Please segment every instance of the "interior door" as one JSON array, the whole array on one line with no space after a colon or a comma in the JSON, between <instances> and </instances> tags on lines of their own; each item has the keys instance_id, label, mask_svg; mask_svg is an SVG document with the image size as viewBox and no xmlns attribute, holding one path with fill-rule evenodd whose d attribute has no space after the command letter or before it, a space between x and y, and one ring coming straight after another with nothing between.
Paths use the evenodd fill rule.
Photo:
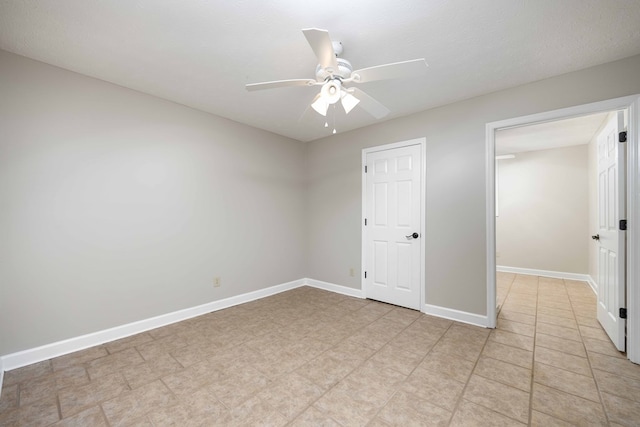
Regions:
<instances>
[{"instance_id":1,"label":"interior door","mask_svg":"<svg viewBox=\"0 0 640 427\"><path fill-rule=\"evenodd\" d=\"M365 217L366 221L364 245L365 255L365 297L414 309L420 309L421 297L421 246L420 241L423 237L421 227L421 177L422 165L421 144L366 153L365 196Z\"/></svg>"},{"instance_id":2,"label":"interior door","mask_svg":"<svg viewBox=\"0 0 640 427\"><path fill-rule=\"evenodd\" d=\"M619 351L625 351L625 320L620 317L619 309L625 306L625 284L626 238L625 233L620 226L620 220L625 218L625 144L619 142L619 130L624 128L624 112L618 112L609 121L598 136L597 142L598 164L598 234L594 237L598 245L598 285L597 318Z\"/></svg>"}]
</instances>

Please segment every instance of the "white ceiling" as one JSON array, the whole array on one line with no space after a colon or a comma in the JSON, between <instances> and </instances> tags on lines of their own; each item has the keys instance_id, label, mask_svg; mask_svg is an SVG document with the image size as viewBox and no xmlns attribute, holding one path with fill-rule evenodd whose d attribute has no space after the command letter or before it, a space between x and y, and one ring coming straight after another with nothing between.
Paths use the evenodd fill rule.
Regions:
<instances>
[{"instance_id":1,"label":"white ceiling","mask_svg":"<svg viewBox=\"0 0 640 427\"><path fill-rule=\"evenodd\" d=\"M5 50L157 96L305 142L326 136L331 132L323 127L324 118L314 115L311 122L297 121L319 87L295 87L248 93L243 86L247 83L294 78L314 78L316 60L300 29L312 27L328 29L332 38L344 44L343 57L351 61L355 69L424 57L430 66L426 76L415 79L372 82L359 86L392 110L387 120L467 98L634 55L640 54L640 0L397 0L327 0L312 2L289 0L182 1L178 0L0 0L0 48ZM336 126L339 132L369 125L375 120L357 108L347 116L337 107Z\"/></svg>"},{"instance_id":2,"label":"white ceiling","mask_svg":"<svg viewBox=\"0 0 640 427\"><path fill-rule=\"evenodd\" d=\"M496 155L512 154L522 152L542 150L588 144L592 138L604 123L609 113L600 113L591 115L506 129L497 131L495 138L495 149Z\"/></svg>"}]
</instances>

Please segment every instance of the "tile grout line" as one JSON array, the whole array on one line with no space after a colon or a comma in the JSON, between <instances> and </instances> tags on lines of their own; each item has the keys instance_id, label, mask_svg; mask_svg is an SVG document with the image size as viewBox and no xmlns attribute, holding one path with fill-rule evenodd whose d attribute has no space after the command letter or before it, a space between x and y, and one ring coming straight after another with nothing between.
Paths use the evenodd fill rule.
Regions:
<instances>
[{"instance_id":1,"label":"tile grout line","mask_svg":"<svg viewBox=\"0 0 640 427\"><path fill-rule=\"evenodd\" d=\"M529 425L531 425L533 413L533 390L535 382L535 370L537 346L536 345L537 339L538 315L539 292L536 294L536 318L535 331L533 352L532 369L531 385L530 400L530 408ZM554 418L557 418L550 414L546 414ZM566 288L563 280L563 288ZM538 285L539 283L539 276L538 279ZM539 291L539 285L537 290Z\"/></svg>"},{"instance_id":2,"label":"tile grout line","mask_svg":"<svg viewBox=\"0 0 640 427\"><path fill-rule=\"evenodd\" d=\"M581 339L582 344L585 350L586 358L589 369L596 388L605 419L608 425L610 425L610 422L608 412L606 408L598 382L595 377L591 363L588 350L584 344L584 338L580 329L580 325L578 325L578 333ZM572 300L569 298L572 311L575 318L575 313ZM576 324L578 319L573 319L576 320ZM564 284L564 278L563 281Z\"/></svg>"},{"instance_id":3,"label":"tile grout line","mask_svg":"<svg viewBox=\"0 0 640 427\"><path fill-rule=\"evenodd\" d=\"M458 410L461 403L464 399L464 395L467 389L469 382L470 382L482 354L485 348L487 343L489 340L489 336L491 332L489 332L482 347L479 354L474 363L472 370L470 372L458 399L457 399L451 414L448 425L450 425L454 417ZM489 408L487 408L483 405L478 405L488 409L494 411Z\"/></svg>"},{"instance_id":4,"label":"tile grout line","mask_svg":"<svg viewBox=\"0 0 640 427\"><path fill-rule=\"evenodd\" d=\"M476 367L480 359L483 355L484 350L487 344L490 340L491 331L487 336L487 337L478 357L461 393L460 397L456 403L456 406L452 415L452 418L464 398L464 394L471 379L474 374L491 381L497 382L501 384L506 386L513 387L498 380L486 377L479 374L475 374ZM505 417L515 421L521 424L521 421L492 409L480 404L474 402L470 402L472 403L486 409L503 417ZM505 300L506 301L512 289L512 286L516 279L517 275L515 275L506 293ZM511 365L521 367L510 362L502 361ZM530 418L530 409L531 405L529 402L529 420ZM502 344L514 348L520 348L512 346L506 344ZM490 358L494 360L498 360L485 355L484 357ZM511 331L506 331L514 334L521 335ZM531 377L533 374L533 369L531 369ZM494 330L498 329L497 325ZM451 418L449 425L452 421Z\"/></svg>"},{"instance_id":5,"label":"tile grout line","mask_svg":"<svg viewBox=\"0 0 640 427\"><path fill-rule=\"evenodd\" d=\"M445 330L438 340L437 340L411 371L402 381L402 384L413 373L424 360L431 351L435 345L439 342L453 324L453 321ZM380 408L379 407L374 416L368 421L366 425L370 424L377 418L380 413L398 392L398 388L396 387L391 395ZM420 314L414 321L409 324L400 332L396 336L407 329L413 324L417 322L425 314L420 312ZM378 350L373 354L366 360L370 360L379 350ZM396 370L390 367L393 370L397 372ZM389 344L387 343L385 346Z\"/></svg>"},{"instance_id":6,"label":"tile grout line","mask_svg":"<svg viewBox=\"0 0 640 427\"><path fill-rule=\"evenodd\" d=\"M107 426L111 427L111 424L108 419L105 412L104 411L101 404L98 404L97 407L98 407L101 414Z\"/></svg>"},{"instance_id":7,"label":"tile grout line","mask_svg":"<svg viewBox=\"0 0 640 427\"><path fill-rule=\"evenodd\" d=\"M569 395L595 403L597 403L589 399L579 396L567 391L560 390L556 388L551 386L545 385L545 386ZM576 320L574 311L570 296L567 290L565 283L563 279L563 285L565 289L565 293L566 293L568 297L572 315L575 318L572 320ZM553 365L543 364L546 365L551 366L557 369L560 369L577 375L581 375L587 377L588 376L571 371ZM547 415L564 421L569 422L569 421L559 418L554 415L543 412ZM604 409L604 403L600 402L604 413L607 420L608 425L608 419L606 413ZM591 372L593 374L588 356L586 357L589 368ZM584 348L584 342L581 334L578 328L578 332L580 337ZM552 349L551 350L557 351L564 354L570 354L560 350ZM592 378L593 378L595 384L595 379L592 374ZM563 339L567 340L561 337L557 337ZM586 354L586 348L585 351ZM597 388L597 382L596 385ZM577 320L576 323L577 325ZM574 340L569 340L572 341ZM576 356L579 357L581 356ZM537 362L540 363L542 362Z\"/></svg>"},{"instance_id":8,"label":"tile grout line","mask_svg":"<svg viewBox=\"0 0 640 427\"><path fill-rule=\"evenodd\" d=\"M376 349L372 349L373 353L362 359L354 359L355 363L353 369L351 369L339 380L320 395L320 397L316 398L309 404L305 404L304 408L291 415L291 419L277 409L269 403L270 409L274 411L274 414L278 414L284 417L282 421L287 425L291 424L299 420L301 415L310 408L317 410L313 405L319 401L324 396L332 390L334 390L338 385L342 381L353 374L357 370L361 368L368 363L374 358L380 355L382 351L385 347L390 346L391 341L420 321L429 317L429 316L421 312L417 317L412 320L410 318L404 317L391 316L387 319L389 323L388 325L384 322L380 323L380 334L383 338L388 335L392 337L388 341L385 337L384 341L379 338L381 337L372 335L371 338L376 344L377 347L383 341L382 347ZM390 370L389 372L390 378L396 378L390 371L399 372L403 375L400 381L394 384L396 385L387 387L387 382L380 383L382 390L385 390L385 394L389 392L389 397L383 401L378 405L371 405L375 410L371 412L373 414L368 421L365 422L368 424L373 424L376 420L381 421L383 420L377 418L379 417L382 411L389 403L392 399L402 392L401 387L413 373L415 373L428 357L433 354L437 345L447 339L447 334L451 332L462 333L461 337L465 336L464 332L457 326L458 322L452 321L444 328L438 328L437 330L439 334L434 342L424 346L413 347L417 352L410 351L414 354L421 354L426 348L426 352L423 355L411 360L416 362L415 366L411 369L409 373L405 375L406 369L403 369L402 372L396 368L400 369L404 366L399 365L395 365L395 363L383 363L382 366ZM581 348L585 351L590 374L598 391L598 397L599 401L597 401L578 396L570 392L563 391L554 387L554 389L566 394L590 401L596 404L600 403L606 422L609 422L609 415L605 406L603 395L604 391L600 389L600 385L595 379L594 372L594 368L591 363L590 356L592 352L586 351L585 339L589 337L583 336L583 330L577 322L577 310L584 314L585 321L590 319L592 315L587 310L589 303L589 301L583 299L582 296L581 289L568 284L564 280L562 283L563 294L567 296L568 300L568 305L573 321L576 321L577 328L580 339ZM549 283L543 282L541 277L536 277L537 285L535 296L535 313L533 317L535 321L534 322L533 350L531 353L533 365L531 368L531 378L530 376L531 383L529 389L529 403L528 420L529 424L532 422L534 413L533 402L533 390L535 384L542 384L535 381L536 376L535 373L535 358L538 349L548 348L550 349L566 355L577 355L574 353L566 352L559 348L567 348L571 350L572 346L566 347L546 347L538 345L537 336L539 332L537 328L539 319L538 310L540 307L540 301L549 299L550 302L563 296L562 295L553 291L553 287L548 287ZM353 332L349 332L345 338L340 339L335 344L323 341L324 345L330 345L327 349L316 354L313 359L307 360L301 365L290 371L278 373L274 380L269 379L267 386L261 388L242 401L243 403L233 406L233 408L243 405L247 400L252 399L263 390L267 390L269 388L269 384L273 384L288 375L296 372L307 363L311 360L313 360L330 351L341 343L346 341L356 333L365 329L371 325L385 318L390 312L391 314L393 309L388 311L384 314L371 321L367 320L367 323L359 327ZM492 340L491 339L491 335L493 331L489 330L489 333L485 337L479 353L472 364L470 373L466 379L458 397L454 402L453 408L451 411L439 405L431 403L433 406L447 410L451 414L448 419L448 424L451 425L455 416L459 413L461 407L465 401L470 402L464 398L464 396L470 383L471 377L475 375L480 377L487 378L481 374L475 372L478 368L480 359L484 357L490 357L483 354L489 343L489 341L496 342ZM141 355L141 351L138 347L142 348L142 346L150 342L145 342L138 345L134 345L120 349L118 346L113 348L119 348L119 351L110 352L106 349L108 354L89 361L85 361L79 364L73 364L84 369L88 384L82 384L80 387L94 382L88 373L88 369L91 363L96 360L114 355L129 348L133 348L142 359L142 363L150 362ZM186 404L187 401L177 397L173 389L169 388L165 382L165 379L176 371L167 373L162 376L156 377L153 381L158 380L169 392L168 396L173 396L176 400L176 405L181 405ZM75 385L69 385L60 390L55 389L56 407L58 412L58 416L61 421L69 419L76 416L79 412L65 419L62 418L61 405L62 401L60 396L64 397L64 394L60 394L61 391L76 387ZM104 420L107 425L112 425L112 424L107 417L102 406L105 402L115 398L113 397L108 399L104 399L93 403L90 406L84 407L84 410L95 408L100 410L100 417ZM240 342L237 340L233 340L233 344L229 346L241 350L243 346L247 345L250 339L257 337L253 334L249 334ZM28 390L24 387L30 384L26 381L30 378L16 382L16 391L17 395L16 400L19 409L21 389ZM127 391L132 392L131 384L125 376L126 368L119 368L118 371L111 373L117 373L119 377L124 381L123 385L126 387ZM494 414L502 416L516 421L521 422L509 416L490 408L485 407L484 405L480 405L481 407ZM285 333L284 335L288 341L295 340L293 341L300 339L294 332L293 328L289 333ZM303 330L304 328L297 328L297 334L303 333L304 337L312 337L312 330ZM150 424L154 424L149 415L149 413L144 413L138 421L144 420ZM515 278L509 286L509 290L506 295L505 302L512 290L518 294L518 289L514 289ZM302 317L294 315L294 313L288 314L287 312L287 319L294 321L299 321ZM251 357L247 359L243 358L248 365L246 365L257 369L254 364L255 360ZM167 351L162 354L166 354L180 366L186 369L172 354ZM559 367L554 367L554 368L573 373L574 374L588 377L588 374L584 373L585 374L578 373ZM565 413L557 417L546 413L549 411L540 411L543 413L559 420L565 418ZM234 322L244 320L244 315L241 316L236 316L233 318ZM503 330L502 331L510 334L526 336L518 332ZM201 387L198 387L198 390L201 390L209 384L216 381L214 376L212 380ZM522 349L522 347L518 347L511 345L497 342L510 348L518 349ZM367 306L363 306L355 310L350 310L347 312L351 314L361 310ZM396 333L388 334L400 325L404 325ZM206 363L212 356L209 355L200 360ZM55 370L49 374L45 374L43 378L48 375L52 375L55 380L56 374ZM209 324L203 321L197 327L205 327ZM322 412L329 419L333 419L329 412ZM313 346L313 354L322 347ZM473 342L476 343L475 335L469 335L469 339L473 338ZM367 336L363 335L359 337L367 342ZM353 376L354 380L359 382L361 377ZM54 358L47 361L52 367ZM510 322L521 324L527 324L515 320ZM219 403L224 408L228 408L225 404L220 401ZM595 326L585 325L581 325L583 326L597 329ZM488 378L499 383L505 384L502 381ZM137 376L131 377L131 381L136 381ZM531 297L535 295L532 293L526 295L522 294L522 295ZM379 356L377 363L384 362ZM616 372L612 372L611 375L621 376ZM567 340L561 337L554 337L560 340ZM169 405L169 409L177 407L174 405ZM357 341L353 342L359 345L364 345ZM156 339L152 337L153 339L151 342L156 341L161 338ZM238 328L233 331L240 331L242 328ZM136 363L130 366L141 366ZM457 381L456 379L457 384L462 384L462 381ZM409 396L416 396L409 392L408 393ZM212 397L217 397L215 393L212 393ZM378 331L378 329L372 329L372 332ZM574 350L579 350L577 344ZM28 392L31 397L31 387ZM371 311L373 312L377 312L377 308ZM605 352L604 356L610 357ZM389 322L395 322L394 326ZM589 330L585 330L585 333L589 333ZM597 350L594 354L600 354ZM262 371L259 370L255 372L260 372L262 375ZM79 379L75 377L74 382ZM547 323L543 322L542 321L540 325ZM103 377L99 377L94 380L97 380ZM245 349L250 349L250 347L245 347ZM392 381L388 384L393 384L393 379ZM375 381L374 380L375 385L379 383ZM555 308L562 309L562 307L557 307ZM357 419L364 420L364 418L359 418ZM269 371L278 372L278 371L269 370ZM96 412L92 415L98 415ZM404 324L407 320L409 323ZM277 307L281 309L285 307ZM366 377L362 377L363 381ZM24 397L28 397L26 393ZM526 318L523 317L521 320ZM361 323L359 322L354 322L355 323ZM464 359L466 359L466 354ZM426 400L430 402L429 399Z\"/></svg>"},{"instance_id":9,"label":"tile grout line","mask_svg":"<svg viewBox=\"0 0 640 427\"><path fill-rule=\"evenodd\" d=\"M292 423L303 413L321 399L332 390L345 378L352 374L355 370L373 357L381 349L378 349L374 351L375 352L351 370L345 376L330 387L316 399L297 414L298 415L286 424L288 425ZM349 338L355 334L351 333L348 337L342 339L329 348L308 361L307 363L318 358ZM390 311L354 331L360 331L364 329L382 318L392 310L388 310ZM397 392L397 389L392 395L376 413L372 419L367 422L368 425L378 414ZM416 322L420 317L420 316L413 321L396 334L396 336L406 329L412 324ZM332 416L326 415L335 422L340 425ZM356 312L366 307L366 305L354 311ZM381 347L382 348L388 344L388 342ZM317 386L322 387L321 385L316 384ZM313 383L315 381L309 380ZM300 368L296 368L295 371Z\"/></svg>"},{"instance_id":10,"label":"tile grout line","mask_svg":"<svg viewBox=\"0 0 640 427\"><path fill-rule=\"evenodd\" d=\"M453 320L436 341L431 347L427 353L423 356L421 360L411 372L407 377L414 373L420 364L424 362L428 355L432 352L434 347L439 343L450 329L455 323ZM451 412L451 416L450 416L448 424L450 424L453 417L457 409L458 401ZM437 407L449 411L445 408L442 408L441 406L434 403L428 402ZM460 397L458 400L460 400L464 391L464 387ZM466 382L465 385L466 387Z\"/></svg>"},{"instance_id":11,"label":"tile grout line","mask_svg":"<svg viewBox=\"0 0 640 427\"><path fill-rule=\"evenodd\" d=\"M423 362L440 340L444 337L446 333L455 323L453 320L436 341L411 371L402 381L401 383L403 383L415 372L418 367ZM378 416L380 413L398 392L398 388L396 387L391 395L385 402L376 412L374 416L367 423L367 425L371 424ZM419 321L420 318L428 315L425 313L419 312L420 314L414 321L409 324L401 331L395 336L397 336L401 333L409 328L413 324ZM367 360L369 360L374 357L376 353L380 352L380 349L373 353ZM391 367L389 369L399 372ZM390 341L385 344L385 346L389 344ZM439 408L441 406L433 404Z\"/></svg>"},{"instance_id":12,"label":"tile grout line","mask_svg":"<svg viewBox=\"0 0 640 427\"><path fill-rule=\"evenodd\" d=\"M533 409L533 398L535 378L535 356L537 348L536 344L537 338L538 309L539 303L539 276L536 279L536 307L535 318L534 331L533 344L531 374L530 380L529 401L528 421L528 425L532 425Z\"/></svg>"},{"instance_id":13,"label":"tile grout line","mask_svg":"<svg viewBox=\"0 0 640 427\"><path fill-rule=\"evenodd\" d=\"M490 331L486 338L478 356L475 361L473 367L457 400L455 405L450 419L448 425L450 425L454 417L458 410L460 405L464 399L464 395L466 391L472 376L473 376L479 361L489 340L490 340L491 330ZM510 292L515 281L516 276L514 274L514 277L510 284L505 296L501 309L502 310ZM511 419L515 419L500 413L490 408L484 407L486 406L473 403L480 406L493 412ZM493 330L498 329L497 325Z\"/></svg>"},{"instance_id":14,"label":"tile grout line","mask_svg":"<svg viewBox=\"0 0 640 427\"><path fill-rule=\"evenodd\" d=\"M58 392L56 389L56 395L55 393L57 407L58 413L59 421L63 420L62 414L60 401Z\"/></svg>"}]
</instances>

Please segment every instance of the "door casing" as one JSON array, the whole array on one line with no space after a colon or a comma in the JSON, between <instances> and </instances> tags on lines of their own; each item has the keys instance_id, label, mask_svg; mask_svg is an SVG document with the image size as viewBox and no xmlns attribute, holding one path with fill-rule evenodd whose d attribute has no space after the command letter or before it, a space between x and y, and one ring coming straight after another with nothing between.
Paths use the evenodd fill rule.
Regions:
<instances>
[{"instance_id":1,"label":"door casing","mask_svg":"<svg viewBox=\"0 0 640 427\"><path fill-rule=\"evenodd\" d=\"M495 134L497 130L545 122L622 109L628 109L629 113L626 166L627 170L627 218L628 222L627 239L627 264L626 268L627 284L627 358L635 363L640 363L640 158L640 94L586 104L488 123L486 125L485 149L486 179L486 239L487 327L496 328L496 261L495 252L496 248L495 235Z\"/></svg>"},{"instance_id":2,"label":"door casing","mask_svg":"<svg viewBox=\"0 0 640 427\"><path fill-rule=\"evenodd\" d=\"M426 137L404 141L362 149L362 161L361 166L362 180L362 202L361 225L362 229L361 256L361 263L362 267L361 274L361 287L364 298L367 298L367 290L365 284L364 272L367 271L366 258L367 226L365 226L366 208L366 180L365 167L367 158L367 154L379 151L387 150L417 145L421 147L421 157L420 184L421 188L420 197L420 219L421 237L418 242L420 246L420 290L419 294L420 302L420 311L425 312L425 299L426 285L425 281L426 247L425 243L428 236L426 225Z\"/></svg>"}]
</instances>

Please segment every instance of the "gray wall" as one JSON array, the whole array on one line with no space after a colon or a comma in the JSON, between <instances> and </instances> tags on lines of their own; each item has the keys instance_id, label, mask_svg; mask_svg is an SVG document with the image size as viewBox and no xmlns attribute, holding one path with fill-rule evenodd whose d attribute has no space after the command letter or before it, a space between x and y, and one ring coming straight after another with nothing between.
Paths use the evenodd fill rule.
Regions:
<instances>
[{"instance_id":1,"label":"gray wall","mask_svg":"<svg viewBox=\"0 0 640 427\"><path fill-rule=\"evenodd\" d=\"M602 100L640 93L640 55L630 58L459 102L309 143L308 148L309 188L308 194L309 230L309 277L355 288L360 288L360 277L348 277L348 266L360 266L361 256L361 186L360 164L362 148L426 136L427 143L426 258L426 303L478 314L486 314L485 155L485 124L489 122Z\"/></svg>"},{"instance_id":2,"label":"gray wall","mask_svg":"<svg viewBox=\"0 0 640 427\"><path fill-rule=\"evenodd\" d=\"M310 143L306 145L143 94L0 51L0 250L0 355L7 354L304 277L308 277L359 289L361 279L349 276L349 267L360 269L361 148L427 136L427 272L426 295L427 303L484 315L485 311L485 123L492 121L640 92L640 56L464 101ZM222 277L222 288L212 287L214 276Z\"/></svg>"},{"instance_id":3,"label":"gray wall","mask_svg":"<svg viewBox=\"0 0 640 427\"><path fill-rule=\"evenodd\" d=\"M0 356L305 277L306 269L306 226L304 214L304 144L104 82L0 51ZM216 275L222 278L221 288L212 287Z\"/></svg>"},{"instance_id":4,"label":"gray wall","mask_svg":"<svg viewBox=\"0 0 640 427\"><path fill-rule=\"evenodd\" d=\"M587 274L589 267L589 206L588 145L517 153L514 159L496 161L498 184L497 196L500 215L496 219L496 238L497 264L504 266L583 274Z\"/></svg>"}]
</instances>

